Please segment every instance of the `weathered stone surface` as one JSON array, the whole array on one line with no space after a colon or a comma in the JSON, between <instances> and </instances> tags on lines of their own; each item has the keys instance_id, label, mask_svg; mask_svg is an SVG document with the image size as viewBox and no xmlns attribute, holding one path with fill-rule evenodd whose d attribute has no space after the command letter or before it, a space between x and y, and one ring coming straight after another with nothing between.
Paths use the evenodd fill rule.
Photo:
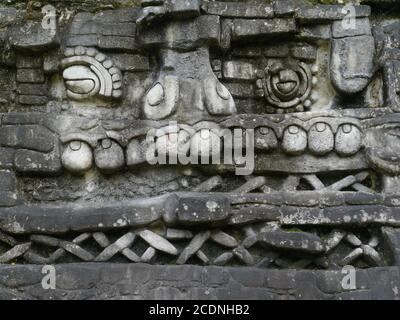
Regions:
<instances>
[{"instance_id":1,"label":"weathered stone surface","mask_svg":"<svg viewBox=\"0 0 400 320\"><path fill-rule=\"evenodd\" d=\"M303 22L314 22L330 20L343 20L348 14L348 10L343 10L344 7L340 5L326 5L322 6L318 5L312 6L301 6L296 9L296 18ZM371 12L371 8L368 6L355 6L355 13L356 17L366 17L370 16Z\"/></svg>"},{"instance_id":2,"label":"weathered stone surface","mask_svg":"<svg viewBox=\"0 0 400 320\"><path fill-rule=\"evenodd\" d=\"M317 236L312 234L307 233L293 232L286 232L278 230L271 230L260 234L258 237L258 241L263 244L280 249L288 250L301 251L312 254L316 254L321 253L325 251L325 246L321 239Z\"/></svg>"},{"instance_id":3,"label":"weathered stone surface","mask_svg":"<svg viewBox=\"0 0 400 320\"><path fill-rule=\"evenodd\" d=\"M235 2L223 2L215 1L203 4L203 8L208 14L219 15L225 17L235 17L258 18L270 18L274 16L273 7L269 5L261 4L254 4Z\"/></svg>"},{"instance_id":4,"label":"weathered stone surface","mask_svg":"<svg viewBox=\"0 0 400 320\"><path fill-rule=\"evenodd\" d=\"M26 150L18 150L15 155L14 165L17 171L23 173L34 173L38 174L42 173L51 174L57 174L61 172L61 162L58 155L56 153L48 154L41 153L36 151Z\"/></svg>"},{"instance_id":5,"label":"weathered stone surface","mask_svg":"<svg viewBox=\"0 0 400 320\"><path fill-rule=\"evenodd\" d=\"M20 95L18 99L19 103L23 105L45 105L49 101L48 97L43 96L29 95Z\"/></svg>"},{"instance_id":6,"label":"weathered stone surface","mask_svg":"<svg viewBox=\"0 0 400 320\"><path fill-rule=\"evenodd\" d=\"M151 231L147 230L142 230L144 231L139 232L140 237L144 240L154 248L163 252L173 255L178 255L178 250L168 241L162 237Z\"/></svg>"},{"instance_id":7,"label":"weathered stone surface","mask_svg":"<svg viewBox=\"0 0 400 320\"><path fill-rule=\"evenodd\" d=\"M8 169L13 167L14 157L15 150L11 148L0 148L0 168L3 168Z\"/></svg>"},{"instance_id":8,"label":"weathered stone surface","mask_svg":"<svg viewBox=\"0 0 400 320\"><path fill-rule=\"evenodd\" d=\"M53 48L59 46L59 40L56 32L52 32L48 30L43 29L41 23L29 23L24 26L20 27L16 27L13 31L11 37L11 43L14 48L25 51L32 52L42 52Z\"/></svg>"},{"instance_id":9,"label":"weathered stone surface","mask_svg":"<svg viewBox=\"0 0 400 320\"><path fill-rule=\"evenodd\" d=\"M11 207L16 205L17 201L17 196L15 192L7 191L0 191L0 207Z\"/></svg>"},{"instance_id":10,"label":"weathered stone surface","mask_svg":"<svg viewBox=\"0 0 400 320\"><path fill-rule=\"evenodd\" d=\"M31 125L25 126L6 126L0 128L0 145L6 147L10 147L24 149L28 149L43 152L49 152L53 150L55 146L55 142L54 135L46 128L41 126Z\"/></svg>"},{"instance_id":11,"label":"weathered stone surface","mask_svg":"<svg viewBox=\"0 0 400 320\"><path fill-rule=\"evenodd\" d=\"M362 19L357 19L354 21L355 25L350 28L344 28L345 24L341 21L337 21L333 22L332 27L332 36L335 38L339 38L350 37L366 35L366 36L370 36L372 35L371 30L371 26L370 22L368 18L364 18Z\"/></svg>"},{"instance_id":12,"label":"weathered stone surface","mask_svg":"<svg viewBox=\"0 0 400 320\"><path fill-rule=\"evenodd\" d=\"M375 54L375 47L374 38L370 36L358 36L339 39L332 40L331 63L331 75L332 83L337 90L345 94L354 94L361 91L366 88L372 76L373 70L373 62Z\"/></svg>"},{"instance_id":13,"label":"weathered stone surface","mask_svg":"<svg viewBox=\"0 0 400 320\"><path fill-rule=\"evenodd\" d=\"M43 71L39 69L19 69L17 72L17 81L21 83L43 83L45 79Z\"/></svg>"},{"instance_id":14,"label":"weathered stone surface","mask_svg":"<svg viewBox=\"0 0 400 320\"><path fill-rule=\"evenodd\" d=\"M21 21L23 17L25 11L21 11L14 8L0 8L0 27L3 28L10 26Z\"/></svg>"},{"instance_id":15,"label":"weathered stone surface","mask_svg":"<svg viewBox=\"0 0 400 320\"><path fill-rule=\"evenodd\" d=\"M300 29L299 34L300 32L300 37L305 40L315 41L322 40L330 40L332 35L331 32L331 27L330 23L325 25L309 25L301 26Z\"/></svg>"},{"instance_id":16,"label":"weathered stone surface","mask_svg":"<svg viewBox=\"0 0 400 320\"><path fill-rule=\"evenodd\" d=\"M119 54L117 55L112 55L111 57L114 61L117 67L124 71L130 71L134 72L139 71L146 71L150 70L149 59L148 57L140 55L123 54Z\"/></svg>"},{"instance_id":17,"label":"weathered stone surface","mask_svg":"<svg viewBox=\"0 0 400 320\"><path fill-rule=\"evenodd\" d=\"M211 231L206 231L200 233L196 235L190 243L180 254L176 263L179 265L184 264L198 251L199 251L205 242L209 239L211 235Z\"/></svg>"},{"instance_id":18,"label":"weathered stone surface","mask_svg":"<svg viewBox=\"0 0 400 320\"><path fill-rule=\"evenodd\" d=\"M136 235L133 233L128 233L122 237L115 242L115 243L110 246L109 246L96 258L96 262L108 261L111 258L116 254L121 251L131 246L136 238Z\"/></svg>"},{"instance_id":19,"label":"weathered stone surface","mask_svg":"<svg viewBox=\"0 0 400 320\"><path fill-rule=\"evenodd\" d=\"M167 210L169 205L165 196L160 198L129 201L124 203L119 202L114 204L94 204L84 207L77 205L73 207L57 206L53 205L37 206L22 206L14 208L2 209L0 211L1 218L0 223L1 229L13 233L34 233L39 229L48 234L62 233L70 231L81 231L90 229L105 230L112 228L120 228L145 226L161 219L162 214ZM34 220L29 217L36 217Z\"/></svg>"},{"instance_id":20,"label":"weathered stone surface","mask_svg":"<svg viewBox=\"0 0 400 320\"><path fill-rule=\"evenodd\" d=\"M212 43L218 45L220 38L220 33L219 29L220 19L218 16L210 15L206 15L191 20L183 21L178 24L173 22L165 24L161 29L159 25L147 28L140 36L141 43L146 46L157 46L188 50L206 44ZM170 33L175 35L173 37L169 37Z\"/></svg>"},{"instance_id":21,"label":"weathered stone surface","mask_svg":"<svg viewBox=\"0 0 400 320\"><path fill-rule=\"evenodd\" d=\"M16 67L19 69L38 69L42 68L43 64L43 60L42 57L39 56L39 57L31 55L18 55L17 58Z\"/></svg>"},{"instance_id":22,"label":"weathered stone surface","mask_svg":"<svg viewBox=\"0 0 400 320\"><path fill-rule=\"evenodd\" d=\"M253 65L249 63L238 61L226 61L223 66L223 75L225 79L230 80L254 80L255 78L256 73L255 69Z\"/></svg>"},{"instance_id":23,"label":"weathered stone surface","mask_svg":"<svg viewBox=\"0 0 400 320\"><path fill-rule=\"evenodd\" d=\"M16 187L16 178L14 172L8 171L0 171L0 190L3 191L14 191Z\"/></svg>"},{"instance_id":24,"label":"weathered stone surface","mask_svg":"<svg viewBox=\"0 0 400 320\"><path fill-rule=\"evenodd\" d=\"M31 244L30 243L26 243L24 244L18 245L13 248L7 252L3 255L0 256L0 263L2 264L7 263L19 257L25 253L30 247Z\"/></svg>"},{"instance_id":25,"label":"weathered stone surface","mask_svg":"<svg viewBox=\"0 0 400 320\"><path fill-rule=\"evenodd\" d=\"M46 292L45 297L140 298L271 298L357 299L398 298L399 269L372 267L398 265L398 229L400 225L400 181L399 138L400 64L400 37L398 20L379 15L380 6L354 6L355 19L347 21L353 7L310 5L302 0L283 0L271 2L142 0L140 8L99 11L94 0L57 3L59 30L47 30L40 24L39 2L27 12L0 8L0 262L17 265L18 280L10 279L4 271L0 280L0 297L42 297L39 278L29 279L35 267L19 263L53 265L69 275L56 277L62 291ZM249 177L236 176L241 160L213 165L149 164L146 151L154 151L154 156L199 155L229 151L229 131L254 129L254 169ZM357 269L357 288L347 291L341 285L343 275L336 271L347 263ZM147 131L161 128L153 149ZM178 133L166 126L178 120ZM83 265L60 265L83 260ZM172 267L168 264L188 264L184 267ZM199 268L193 265L225 266ZM355 29L345 27L355 21ZM113 265L130 261L132 265Z\"/></svg>"},{"instance_id":26,"label":"weathered stone surface","mask_svg":"<svg viewBox=\"0 0 400 320\"><path fill-rule=\"evenodd\" d=\"M304 45L296 45L291 48L291 55L296 58L302 60L308 61L312 61L316 60L317 56L317 51L316 47L310 45L306 45L302 44Z\"/></svg>"},{"instance_id":27,"label":"weathered stone surface","mask_svg":"<svg viewBox=\"0 0 400 320\"><path fill-rule=\"evenodd\" d=\"M80 264L60 265L56 266L57 282L56 290L44 290L41 285L43 275L41 266L1 266L1 272L3 276L0 287L0 296L4 299L35 299L56 300L99 299L103 300L112 299L194 299L220 299L224 300L243 299L281 300L283 297L287 299L364 299L385 299L396 300L400 298L396 289L399 284L398 268L377 268L368 270L360 270L356 272L357 286L355 290L344 290L341 285L343 274L339 271L326 271L262 270L255 268L233 268L182 266L150 266L142 264L111 264L97 263L95 264ZM167 291L171 286L177 289ZM199 278L205 279L199 284ZM143 316L149 313L143 312Z\"/></svg>"},{"instance_id":28,"label":"weathered stone surface","mask_svg":"<svg viewBox=\"0 0 400 320\"><path fill-rule=\"evenodd\" d=\"M233 22L232 40L250 40L259 37L259 38L271 36L284 35L290 34L296 32L296 24L294 20L289 19L285 19L263 20L262 19L256 20L238 19L234 19Z\"/></svg>"},{"instance_id":29,"label":"weathered stone surface","mask_svg":"<svg viewBox=\"0 0 400 320\"><path fill-rule=\"evenodd\" d=\"M20 83L22 84L18 84L17 92L20 94L24 95L39 96L47 96L49 92L49 87L45 84L24 84Z\"/></svg>"},{"instance_id":30,"label":"weathered stone surface","mask_svg":"<svg viewBox=\"0 0 400 320\"><path fill-rule=\"evenodd\" d=\"M183 198L179 199L179 204L177 209L178 213L178 220L182 223L199 224L206 223L210 223L219 221L223 221L227 219L229 215L229 209L227 199L222 197L215 196L211 198L206 196L198 196L190 198L192 197Z\"/></svg>"},{"instance_id":31,"label":"weathered stone surface","mask_svg":"<svg viewBox=\"0 0 400 320\"><path fill-rule=\"evenodd\" d=\"M382 228L382 232L386 246L388 246L391 252L391 258L396 266L400 265L400 235L399 230L394 228L384 227L386 228Z\"/></svg>"}]
</instances>

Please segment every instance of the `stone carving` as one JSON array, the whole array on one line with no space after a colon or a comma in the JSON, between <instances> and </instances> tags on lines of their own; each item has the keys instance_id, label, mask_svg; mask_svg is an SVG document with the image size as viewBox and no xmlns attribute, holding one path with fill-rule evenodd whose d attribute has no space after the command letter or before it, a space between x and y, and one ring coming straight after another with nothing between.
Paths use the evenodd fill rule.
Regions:
<instances>
[{"instance_id":1,"label":"stone carving","mask_svg":"<svg viewBox=\"0 0 400 320\"><path fill-rule=\"evenodd\" d=\"M107 58L108 57L97 50L93 48L87 48L78 46L78 47L66 49L65 54L66 58L62 60L61 65L63 69L63 76L67 90L68 97L75 100L86 100L93 97L110 98L121 98L122 94L122 75L119 69L115 66L113 61Z\"/></svg>"},{"instance_id":2,"label":"stone carving","mask_svg":"<svg viewBox=\"0 0 400 320\"><path fill-rule=\"evenodd\" d=\"M383 123L369 130L366 135L366 151L367 157L372 166L390 175L396 175L400 174L399 143L399 128L398 124L394 123L390 125Z\"/></svg>"},{"instance_id":3,"label":"stone carving","mask_svg":"<svg viewBox=\"0 0 400 320\"><path fill-rule=\"evenodd\" d=\"M16 267L30 289L35 282L27 274L42 264L51 264L67 272L79 267L79 274L102 275L108 284L123 267L127 273L138 272L146 281L145 287L165 285L167 298L181 286L169 278L193 274L184 290L199 289L198 275L202 273L212 296L230 295L257 285L257 289L246 291L259 298L262 292L307 296L310 291L317 297L357 297L362 294L399 296L398 289L400 206L399 80L400 42L398 18L380 17L375 6L354 6L354 28L345 28L346 14L342 5L308 5L299 1L273 1L269 3L169 0L142 0L140 6L101 11L78 8L77 2L61 4L69 15L50 35L42 31L38 22L26 22L25 11L0 7L0 265L0 274ZM340 286L343 276L340 271L344 265L353 265L369 287L348 292L331 288ZM254 168L248 176L234 175L248 161L249 156ZM95 297L104 292L102 280L90 281ZM13 285L7 277L0 285L0 296ZM304 290L304 275L316 282L308 289ZM139 282L128 275L132 292ZM223 156L238 151L228 162ZM157 273L161 280L142 275ZM258 283L262 277L268 285Z\"/></svg>"},{"instance_id":4,"label":"stone carving","mask_svg":"<svg viewBox=\"0 0 400 320\"><path fill-rule=\"evenodd\" d=\"M341 21L334 22L332 26L332 37L333 35L331 54L331 77L333 86L340 92L347 94L353 94L358 93L366 88L372 77L374 69L375 47L375 41L371 34L371 28L369 19L355 19L355 28L346 29Z\"/></svg>"},{"instance_id":5,"label":"stone carving","mask_svg":"<svg viewBox=\"0 0 400 320\"><path fill-rule=\"evenodd\" d=\"M144 113L146 118L154 120L160 120L173 115L177 112L184 114L189 112L194 113L200 113L205 111L212 115L230 115L236 113L236 109L234 101L230 93L224 85L222 85L212 71L208 50L203 48L192 52L186 53L181 53L170 50L167 50L161 53L161 70L167 70L161 72L156 82L146 95L144 105ZM187 111L187 104L191 103L191 108Z\"/></svg>"},{"instance_id":6,"label":"stone carving","mask_svg":"<svg viewBox=\"0 0 400 320\"><path fill-rule=\"evenodd\" d=\"M157 48L160 62L158 78L146 95L144 101L144 114L146 118L153 120L160 120L178 114L192 117L196 113L200 114L205 112L215 116L224 116L236 113L236 108L234 100L227 88L216 77L211 66L209 51L209 44L204 40L217 41L220 35L207 28L212 25L219 29L219 20L216 16L205 19L199 16L200 1L179 3L174 1L164 1L160 3L142 3L145 7L142 15L137 22L142 25L143 34L141 36L144 45ZM160 33L159 28L149 25L150 20L168 18L175 15L183 15L184 20L173 22L167 20L163 22L164 31ZM173 40L169 35L175 33L177 35Z\"/></svg>"},{"instance_id":7,"label":"stone carving","mask_svg":"<svg viewBox=\"0 0 400 320\"><path fill-rule=\"evenodd\" d=\"M93 166L94 163L98 169L104 173L113 173L119 170L126 166L124 151L118 143L109 138L105 138L98 140L88 138L86 141L76 140L75 136L79 138L82 136L72 134L62 138L62 140L65 144L65 149L61 157L61 161L65 169L73 173L84 173L90 170Z\"/></svg>"},{"instance_id":8,"label":"stone carving","mask_svg":"<svg viewBox=\"0 0 400 320\"><path fill-rule=\"evenodd\" d=\"M65 168L70 171L76 173L89 171L88 170L92 167L93 163L93 153L90 147L87 143L80 141L71 141L66 148L62 156L62 163Z\"/></svg>"},{"instance_id":9,"label":"stone carving","mask_svg":"<svg viewBox=\"0 0 400 320\"><path fill-rule=\"evenodd\" d=\"M277 112L304 111L310 108L313 103L312 99L313 88L318 81L315 76L318 72L318 66L315 65L311 67L302 62L291 62L287 63L283 62L273 63L265 69L265 77L261 78L262 83L262 87L265 93L265 96L269 104L277 108Z\"/></svg>"}]
</instances>

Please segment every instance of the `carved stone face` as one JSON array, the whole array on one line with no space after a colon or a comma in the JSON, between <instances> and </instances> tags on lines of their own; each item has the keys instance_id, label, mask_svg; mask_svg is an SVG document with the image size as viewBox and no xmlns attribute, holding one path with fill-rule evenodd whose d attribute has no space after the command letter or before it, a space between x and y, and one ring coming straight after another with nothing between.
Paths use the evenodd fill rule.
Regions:
<instances>
[{"instance_id":1,"label":"carved stone face","mask_svg":"<svg viewBox=\"0 0 400 320\"><path fill-rule=\"evenodd\" d=\"M317 72L316 67L311 69L308 65L302 62L291 62L289 63L279 62L273 64L265 69L265 78L263 79L264 85L263 85L266 98L269 103L274 107L288 111L293 108L296 111L302 111L312 105L311 96L313 86L316 82L316 78L313 78L313 73Z\"/></svg>"},{"instance_id":2,"label":"carved stone face","mask_svg":"<svg viewBox=\"0 0 400 320\"><path fill-rule=\"evenodd\" d=\"M396 175L400 174L400 123L395 124L384 125L370 129L366 135L366 152L367 158L371 165L377 169L382 170L388 174L392 175Z\"/></svg>"},{"instance_id":3,"label":"carved stone face","mask_svg":"<svg viewBox=\"0 0 400 320\"><path fill-rule=\"evenodd\" d=\"M295 98L299 93L300 81L299 75L294 71L290 69L284 69L279 71L271 77L271 84L272 90L277 97L282 101L286 102L291 100Z\"/></svg>"}]
</instances>

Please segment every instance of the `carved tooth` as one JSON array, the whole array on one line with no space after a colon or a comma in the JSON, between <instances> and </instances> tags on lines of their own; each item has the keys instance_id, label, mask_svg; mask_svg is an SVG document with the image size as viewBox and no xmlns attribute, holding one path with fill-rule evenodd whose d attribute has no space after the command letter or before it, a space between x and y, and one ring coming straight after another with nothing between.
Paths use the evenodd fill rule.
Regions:
<instances>
[{"instance_id":1,"label":"carved tooth","mask_svg":"<svg viewBox=\"0 0 400 320\"><path fill-rule=\"evenodd\" d=\"M309 132L309 136L308 140L310 153L311 152L316 155L324 155L330 152L334 149L334 135L329 125L325 123L317 123L311 128Z\"/></svg>"},{"instance_id":2,"label":"carved tooth","mask_svg":"<svg viewBox=\"0 0 400 320\"><path fill-rule=\"evenodd\" d=\"M125 164L125 158L123 150L115 141L109 139L105 139L101 141L101 145L97 147L94 154L96 166L102 171L106 173L112 173L121 169Z\"/></svg>"},{"instance_id":3,"label":"carved tooth","mask_svg":"<svg viewBox=\"0 0 400 320\"><path fill-rule=\"evenodd\" d=\"M292 155L297 155L301 154L306 151L307 147L307 133L301 128L297 126L293 125L291 126L285 130L283 138L282 147L285 152Z\"/></svg>"},{"instance_id":4,"label":"carved tooth","mask_svg":"<svg viewBox=\"0 0 400 320\"><path fill-rule=\"evenodd\" d=\"M355 126L351 124L345 124L340 126L336 135L336 139L335 148L337 153L344 156L351 156L357 153L361 149L362 143L362 134L360 130Z\"/></svg>"},{"instance_id":5,"label":"carved tooth","mask_svg":"<svg viewBox=\"0 0 400 320\"><path fill-rule=\"evenodd\" d=\"M93 155L92 151L90 147L87 143L80 141L71 141L65 150L62 156L62 163L64 167L69 171L75 173L82 173L88 171L92 167L93 161Z\"/></svg>"}]
</instances>

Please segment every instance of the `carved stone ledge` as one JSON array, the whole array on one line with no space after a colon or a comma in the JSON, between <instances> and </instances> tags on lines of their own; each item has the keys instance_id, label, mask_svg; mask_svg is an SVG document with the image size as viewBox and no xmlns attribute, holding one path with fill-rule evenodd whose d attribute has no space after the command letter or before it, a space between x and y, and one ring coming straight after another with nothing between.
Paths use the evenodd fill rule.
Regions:
<instances>
[{"instance_id":1,"label":"carved stone ledge","mask_svg":"<svg viewBox=\"0 0 400 320\"><path fill-rule=\"evenodd\" d=\"M259 222L273 221L283 225L324 226L355 225L360 226L377 225L400 226L400 217L399 198L398 194L388 195L348 192L277 192L268 194L254 194L184 193L171 194L159 197L116 202L106 204L86 203L84 206L80 204L38 205L21 205L13 207L0 207L0 227L7 232L18 234L32 233L38 231L49 234L65 233L69 231L102 230L117 228L148 226L157 221L161 220L172 226L186 225L190 227L199 226L239 226Z\"/></svg>"},{"instance_id":2,"label":"carved stone ledge","mask_svg":"<svg viewBox=\"0 0 400 320\"><path fill-rule=\"evenodd\" d=\"M384 268L375 268L367 270L357 270L356 276L358 280L356 290L350 291L343 290L341 286L343 275L340 271L328 271L262 270L250 267L244 268L185 266L151 266L144 264L86 264L56 265L56 271L59 276L57 290L43 290L41 284L42 279L41 266L1 266L0 271L8 281L3 281L0 286L0 298L5 299L30 299L63 300L98 299L102 300L117 299L139 299L172 300L176 299L205 300L211 299L222 300L250 299L277 300L287 299L292 300L326 299L355 300L372 300L381 299L396 300L400 299L397 289L400 282L398 267Z\"/></svg>"}]
</instances>

